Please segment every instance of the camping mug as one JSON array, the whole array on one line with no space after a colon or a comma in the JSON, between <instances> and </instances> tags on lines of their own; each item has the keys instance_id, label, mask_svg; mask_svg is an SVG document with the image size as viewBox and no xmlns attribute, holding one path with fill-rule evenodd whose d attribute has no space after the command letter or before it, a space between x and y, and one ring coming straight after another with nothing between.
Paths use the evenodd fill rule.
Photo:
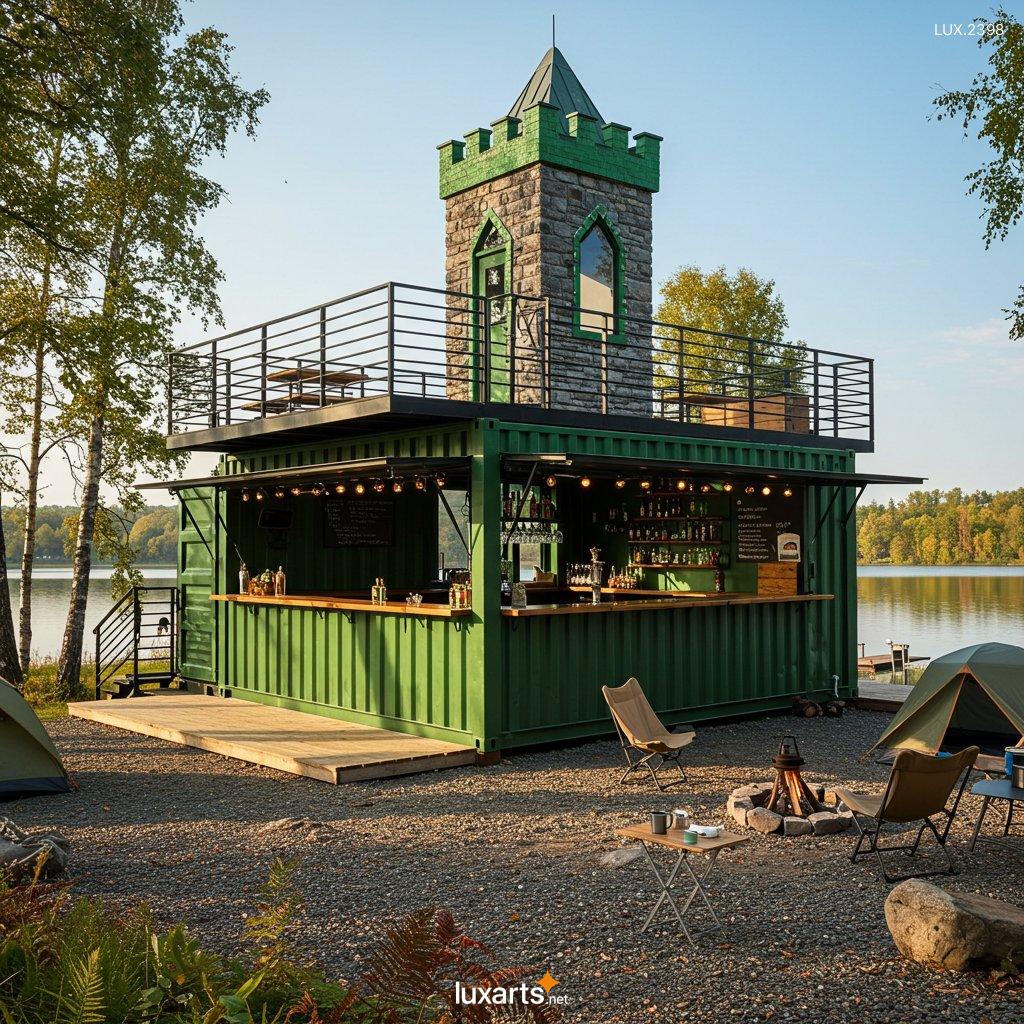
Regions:
<instances>
[{"instance_id":1,"label":"camping mug","mask_svg":"<svg viewBox=\"0 0 1024 1024\"><path fill-rule=\"evenodd\" d=\"M689 815L685 810L675 809L672 813L672 819L670 827L674 830L684 830L688 828L690 823Z\"/></svg>"},{"instance_id":2,"label":"camping mug","mask_svg":"<svg viewBox=\"0 0 1024 1024\"><path fill-rule=\"evenodd\" d=\"M667 831L670 815L666 812L656 811L651 813L651 833L658 835L665 835Z\"/></svg>"}]
</instances>

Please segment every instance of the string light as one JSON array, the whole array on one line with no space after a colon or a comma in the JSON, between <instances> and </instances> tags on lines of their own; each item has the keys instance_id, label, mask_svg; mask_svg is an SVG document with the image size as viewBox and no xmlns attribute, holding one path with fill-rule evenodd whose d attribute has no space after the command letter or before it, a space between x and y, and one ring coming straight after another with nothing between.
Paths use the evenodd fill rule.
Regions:
<instances>
[{"instance_id":1,"label":"string light","mask_svg":"<svg viewBox=\"0 0 1024 1024\"><path fill-rule=\"evenodd\" d=\"M365 492L365 485L362 481L357 481L354 488L356 494L362 496Z\"/></svg>"},{"instance_id":2,"label":"string light","mask_svg":"<svg viewBox=\"0 0 1024 1024\"><path fill-rule=\"evenodd\" d=\"M764 496L769 496L771 493L771 486L766 485L761 488L761 494Z\"/></svg>"},{"instance_id":3,"label":"string light","mask_svg":"<svg viewBox=\"0 0 1024 1024\"><path fill-rule=\"evenodd\" d=\"M402 479L398 478L393 481L392 485L392 489L393 493L398 494L402 493L404 489L404 485Z\"/></svg>"},{"instance_id":4,"label":"string light","mask_svg":"<svg viewBox=\"0 0 1024 1024\"><path fill-rule=\"evenodd\" d=\"M793 491L791 487L787 486L783 491L783 495L788 498L793 496Z\"/></svg>"},{"instance_id":5,"label":"string light","mask_svg":"<svg viewBox=\"0 0 1024 1024\"><path fill-rule=\"evenodd\" d=\"M439 489L444 489L446 481L445 475L442 473L438 473L435 477L435 481L436 485Z\"/></svg>"},{"instance_id":6,"label":"string light","mask_svg":"<svg viewBox=\"0 0 1024 1024\"><path fill-rule=\"evenodd\" d=\"M711 485L707 483L703 483L700 488L701 492L705 494L709 493L712 489Z\"/></svg>"},{"instance_id":7,"label":"string light","mask_svg":"<svg viewBox=\"0 0 1024 1024\"><path fill-rule=\"evenodd\" d=\"M258 488L255 493L254 497L257 502L263 502L266 496L265 492L262 488Z\"/></svg>"},{"instance_id":8,"label":"string light","mask_svg":"<svg viewBox=\"0 0 1024 1024\"><path fill-rule=\"evenodd\" d=\"M733 489L733 484L730 482L725 482L722 486L723 491L727 493L731 493Z\"/></svg>"},{"instance_id":9,"label":"string light","mask_svg":"<svg viewBox=\"0 0 1024 1024\"><path fill-rule=\"evenodd\" d=\"M347 485L343 482L338 482L335 486L334 491L339 495L345 494L347 489Z\"/></svg>"},{"instance_id":10,"label":"string light","mask_svg":"<svg viewBox=\"0 0 1024 1024\"><path fill-rule=\"evenodd\" d=\"M747 495L751 495L755 493L756 489L753 485L748 485L743 489Z\"/></svg>"},{"instance_id":11,"label":"string light","mask_svg":"<svg viewBox=\"0 0 1024 1024\"><path fill-rule=\"evenodd\" d=\"M620 478L615 480L615 485L616 489L621 490L625 488L626 484L626 480L624 478Z\"/></svg>"},{"instance_id":12,"label":"string light","mask_svg":"<svg viewBox=\"0 0 1024 1024\"><path fill-rule=\"evenodd\" d=\"M379 494L384 492L385 488L384 482L380 479L376 479L373 483L373 489L375 493Z\"/></svg>"},{"instance_id":13,"label":"string light","mask_svg":"<svg viewBox=\"0 0 1024 1024\"><path fill-rule=\"evenodd\" d=\"M554 488L557 482L555 477L552 475L548 475L545 479L545 484L550 488Z\"/></svg>"},{"instance_id":14,"label":"string light","mask_svg":"<svg viewBox=\"0 0 1024 1024\"><path fill-rule=\"evenodd\" d=\"M591 479L587 476L583 476L580 480L580 484L582 488L586 489L591 486Z\"/></svg>"},{"instance_id":15,"label":"string light","mask_svg":"<svg viewBox=\"0 0 1024 1024\"><path fill-rule=\"evenodd\" d=\"M250 493L248 488L243 488L241 494L241 500L246 503L250 501Z\"/></svg>"},{"instance_id":16,"label":"string light","mask_svg":"<svg viewBox=\"0 0 1024 1024\"><path fill-rule=\"evenodd\" d=\"M640 486L642 490L646 491L650 490L651 484L650 480L644 479L640 481Z\"/></svg>"},{"instance_id":17,"label":"string light","mask_svg":"<svg viewBox=\"0 0 1024 1024\"><path fill-rule=\"evenodd\" d=\"M311 488L311 494L316 497L320 497L324 494L326 489L323 483L319 482L314 484Z\"/></svg>"},{"instance_id":18,"label":"string light","mask_svg":"<svg viewBox=\"0 0 1024 1024\"><path fill-rule=\"evenodd\" d=\"M426 480L421 476L416 476L414 483L415 489L418 491L424 491L426 488Z\"/></svg>"},{"instance_id":19,"label":"string light","mask_svg":"<svg viewBox=\"0 0 1024 1024\"><path fill-rule=\"evenodd\" d=\"M677 490L682 491L686 491L688 485L686 481L682 479L678 479L676 483Z\"/></svg>"},{"instance_id":20,"label":"string light","mask_svg":"<svg viewBox=\"0 0 1024 1024\"><path fill-rule=\"evenodd\" d=\"M293 496L297 496L301 495L302 491L300 486L296 485L291 488L291 493Z\"/></svg>"},{"instance_id":21,"label":"string light","mask_svg":"<svg viewBox=\"0 0 1024 1024\"><path fill-rule=\"evenodd\" d=\"M274 497L279 500L284 498L286 493L285 488L281 485L277 485L274 490Z\"/></svg>"}]
</instances>

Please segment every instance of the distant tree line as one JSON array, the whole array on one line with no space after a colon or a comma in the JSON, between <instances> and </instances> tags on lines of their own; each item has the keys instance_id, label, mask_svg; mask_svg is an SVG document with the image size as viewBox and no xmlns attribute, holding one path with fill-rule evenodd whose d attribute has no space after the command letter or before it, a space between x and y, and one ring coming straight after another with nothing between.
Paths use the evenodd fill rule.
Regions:
<instances>
[{"instance_id":1,"label":"distant tree line","mask_svg":"<svg viewBox=\"0 0 1024 1024\"><path fill-rule=\"evenodd\" d=\"M176 508L159 506L144 508L140 514L127 517L117 509L111 515L128 547L129 561L134 564L176 564L177 532ZM79 508L70 506L38 506L35 542L35 560L44 564L69 564L73 555L78 526ZM7 556L12 564L20 562L23 553L24 533L24 508L4 508L2 515L3 529ZM97 562L111 564L116 560L111 557L103 558L103 551L98 551Z\"/></svg>"},{"instance_id":2,"label":"distant tree line","mask_svg":"<svg viewBox=\"0 0 1024 1024\"><path fill-rule=\"evenodd\" d=\"M908 565L1024 564L1024 488L999 492L980 491L969 493L957 488L945 492L937 490L912 492L902 501L883 504L873 502L859 507L857 517L858 555L860 562Z\"/></svg>"}]
</instances>

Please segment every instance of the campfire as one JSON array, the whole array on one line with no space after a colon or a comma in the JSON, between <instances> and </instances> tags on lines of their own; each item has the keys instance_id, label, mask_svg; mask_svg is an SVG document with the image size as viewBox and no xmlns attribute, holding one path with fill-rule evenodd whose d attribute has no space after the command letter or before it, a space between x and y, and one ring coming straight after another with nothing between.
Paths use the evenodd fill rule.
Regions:
<instances>
[{"instance_id":1,"label":"campfire","mask_svg":"<svg viewBox=\"0 0 1024 1024\"><path fill-rule=\"evenodd\" d=\"M800 769L805 764L794 736L785 736L781 741L778 752L771 760L776 772L776 779L765 807L781 815L806 817L824 809L803 778Z\"/></svg>"}]
</instances>

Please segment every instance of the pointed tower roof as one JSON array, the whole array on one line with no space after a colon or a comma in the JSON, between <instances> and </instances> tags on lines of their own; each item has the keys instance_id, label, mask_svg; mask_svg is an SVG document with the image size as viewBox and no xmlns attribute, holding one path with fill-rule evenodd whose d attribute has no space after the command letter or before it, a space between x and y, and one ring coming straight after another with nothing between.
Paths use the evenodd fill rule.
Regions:
<instances>
[{"instance_id":1,"label":"pointed tower roof","mask_svg":"<svg viewBox=\"0 0 1024 1024\"><path fill-rule=\"evenodd\" d=\"M509 116L522 119L526 109L539 102L543 102L556 106L559 110L564 132L568 130L567 114L575 112L591 116L600 124L604 123L602 116L561 52L553 46L545 54L525 87L509 111Z\"/></svg>"}]
</instances>

